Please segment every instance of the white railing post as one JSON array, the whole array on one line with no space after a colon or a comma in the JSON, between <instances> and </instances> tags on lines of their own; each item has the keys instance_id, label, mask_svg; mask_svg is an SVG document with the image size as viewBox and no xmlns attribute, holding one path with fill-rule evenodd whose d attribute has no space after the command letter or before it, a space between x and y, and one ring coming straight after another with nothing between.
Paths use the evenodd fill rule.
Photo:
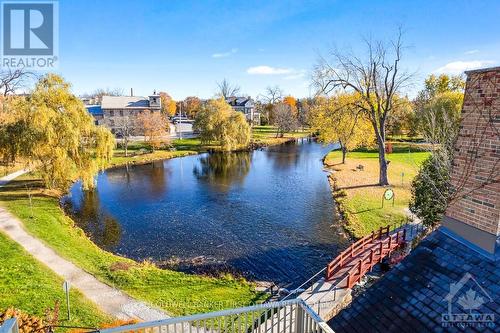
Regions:
<instances>
[{"instance_id":1,"label":"white railing post","mask_svg":"<svg viewBox=\"0 0 500 333\"><path fill-rule=\"evenodd\" d=\"M301 305L297 303L296 310L295 330L295 333L304 333L304 316L305 312Z\"/></svg>"},{"instance_id":2,"label":"white railing post","mask_svg":"<svg viewBox=\"0 0 500 333\"><path fill-rule=\"evenodd\" d=\"M16 318L9 318L11 319L7 319L0 327L0 333L19 333L19 329L18 325L17 320Z\"/></svg>"}]
</instances>

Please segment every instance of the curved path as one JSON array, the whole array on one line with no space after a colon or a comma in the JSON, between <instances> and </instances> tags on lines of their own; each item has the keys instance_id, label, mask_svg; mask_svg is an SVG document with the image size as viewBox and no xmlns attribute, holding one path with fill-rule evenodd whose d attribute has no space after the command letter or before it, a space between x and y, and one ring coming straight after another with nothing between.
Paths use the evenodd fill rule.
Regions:
<instances>
[{"instance_id":1,"label":"curved path","mask_svg":"<svg viewBox=\"0 0 500 333\"><path fill-rule=\"evenodd\" d=\"M167 314L129 296L121 291L114 288L98 280L93 276L57 254L54 250L47 246L38 239L26 232L21 221L10 213L4 208L0 206L0 230L12 239L18 243L34 257L64 279L70 282L71 286L75 287L84 295L95 303L105 312L119 319L136 319L144 321L150 321L170 318ZM27 172L25 169L0 178L0 186L4 185L13 179Z\"/></svg>"}]
</instances>

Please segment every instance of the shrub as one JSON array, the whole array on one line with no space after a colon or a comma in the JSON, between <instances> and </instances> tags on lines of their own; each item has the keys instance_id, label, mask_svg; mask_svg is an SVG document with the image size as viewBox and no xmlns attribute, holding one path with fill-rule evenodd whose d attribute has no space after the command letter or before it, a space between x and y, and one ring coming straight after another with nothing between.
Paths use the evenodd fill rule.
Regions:
<instances>
[{"instance_id":1,"label":"shrub","mask_svg":"<svg viewBox=\"0 0 500 333\"><path fill-rule=\"evenodd\" d=\"M409 205L411 212L421 219L426 226L435 227L441 219L445 211L450 193L450 183L449 164L446 158L436 150L422 165L419 172L412 182L412 197Z\"/></svg>"}]
</instances>

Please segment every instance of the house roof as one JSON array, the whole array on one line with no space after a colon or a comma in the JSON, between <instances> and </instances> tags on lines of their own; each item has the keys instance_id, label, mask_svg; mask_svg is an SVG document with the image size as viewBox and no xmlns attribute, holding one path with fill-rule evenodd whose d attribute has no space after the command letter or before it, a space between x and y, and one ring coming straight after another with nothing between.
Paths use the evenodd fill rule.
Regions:
<instances>
[{"instance_id":1,"label":"house roof","mask_svg":"<svg viewBox=\"0 0 500 333\"><path fill-rule=\"evenodd\" d=\"M86 108L89 113L94 116L103 115L103 113L102 109L100 105L86 105Z\"/></svg>"},{"instance_id":2,"label":"house roof","mask_svg":"<svg viewBox=\"0 0 500 333\"><path fill-rule=\"evenodd\" d=\"M450 293L454 298L452 305L460 312L469 313L460 307L456 294L465 282L469 283L464 290L473 289L484 302L479 313L493 313L498 329L500 314L500 307L498 303L500 299L500 266L498 261L488 260L470 248L455 240L439 229L428 236L400 263L364 292L352 301L350 305L328 322L335 332L432 332L441 331L460 332L454 327L442 328L442 315L448 313ZM495 328L482 327L476 330L483 332L494 332ZM469 330L475 332L475 327ZM474 278L469 278L468 274Z\"/></svg>"},{"instance_id":3,"label":"house roof","mask_svg":"<svg viewBox=\"0 0 500 333\"><path fill-rule=\"evenodd\" d=\"M102 109L132 109L141 108L139 109L149 108L149 99L145 97L137 96L103 96L102 98L101 105Z\"/></svg>"},{"instance_id":4,"label":"house roof","mask_svg":"<svg viewBox=\"0 0 500 333\"><path fill-rule=\"evenodd\" d=\"M226 98L226 102L232 106L250 107L253 106L253 100L249 97L240 97L232 96Z\"/></svg>"}]
</instances>

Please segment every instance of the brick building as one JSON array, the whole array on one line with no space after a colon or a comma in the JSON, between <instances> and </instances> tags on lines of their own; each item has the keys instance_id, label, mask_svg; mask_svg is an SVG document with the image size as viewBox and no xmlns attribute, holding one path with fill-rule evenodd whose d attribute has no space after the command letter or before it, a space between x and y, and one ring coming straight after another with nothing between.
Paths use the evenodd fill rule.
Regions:
<instances>
[{"instance_id":1,"label":"brick building","mask_svg":"<svg viewBox=\"0 0 500 333\"><path fill-rule=\"evenodd\" d=\"M115 134L119 134L125 123L129 125L131 135L144 135L140 127L137 122L138 115L144 112L161 112L161 100L159 95L155 93L147 97L135 96L102 96L100 105L86 105L87 109L94 117L96 124L103 125L110 129Z\"/></svg>"},{"instance_id":2,"label":"brick building","mask_svg":"<svg viewBox=\"0 0 500 333\"><path fill-rule=\"evenodd\" d=\"M499 251L500 219L500 167L499 163L500 155L500 67L496 67L466 72L467 78L460 130L455 146L455 155L452 168L451 180L454 192L453 198L446 212L443 225L450 234L486 253L492 255Z\"/></svg>"}]
</instances>

